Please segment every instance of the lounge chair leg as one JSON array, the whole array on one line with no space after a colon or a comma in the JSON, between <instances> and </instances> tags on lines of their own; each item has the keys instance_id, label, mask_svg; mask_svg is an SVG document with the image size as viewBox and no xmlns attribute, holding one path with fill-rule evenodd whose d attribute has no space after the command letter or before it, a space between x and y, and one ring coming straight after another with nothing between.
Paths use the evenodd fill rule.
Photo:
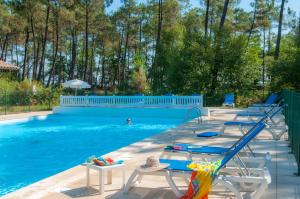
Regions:
<instances>
[{"instance_id":1,"label":"lounge chair leg","mask_svg":"<svg viewBox=\"0 0 300 199\"><path fill-rule=\"evenodd\" d=\"M124 193L128 193L129 190L134 183L134 181L139 172L136 170L135 170L130 177L127 182L124 188Z\"/></svg>"},{"instance_id":2,"label":"lounge chair leg","mask_svg":"<svg viewBox=\"0 0 300 199\"><path fill-rule=\"evenodd\" d=\"M109 170L107 173L107 182L108 184L112 184L112 170Z\"/></svg>"},{"instance_id":3,"label":"lounge chair leg","mask_svg":"<svg viewBox=\"0 0 300 199\"><path fill-rule=\"evenodd\" d=\"M126 172L124 167L122 170L122 177L123 177L122 181L123 185L122 183L122 188L124 189L126 182L125 184L126 176Z\"/></svg>"},{"instance_id":4,"label":"lounge chair leg","mask_svg":"<svg viewBox=\"0 0 300 199\"><path fill-rule=\"evenodd\" d=\"M280 141L280 139L286 132L287 134L287 131L283 131L281 132L276 136L278 141L279 139Z\"/></svg>"},{"instance_id":5,"label":"lounge chair leg","mask_svg":"<svg viewBox=\"0 0 300 199\"><path fill-rule=\"evenodd\" d=\"M140 174L137 178L137 182L140 183L141 183L143 177L144 176Z\"/></svg>"},{"instance_id":6,"label":"lounge chair leg","mask_svg":"<svg viewBox=\"0 0 300 199\"><path fill-rule=\"evenodd\" d=\"M86 186L89 187L90 177L90 170L87 166L86 168Z\"/></svg>"},{"instance_id":7,"label":"lounge chair leg","mask_svg":"<svg viewBox=\"0 0 300 199\"><path fill-rule=\"evenodd\" d=\"M105 171L101 170L99 172L99 190L101 196L104 192L104 172Z\"/></svg>"},{"instance_id":8,"label":"lounge chair leg","mask_svg":"<svg viewBox=\"0 0 300 199\"><path fill-rule=\"evenodd\" d=\"M223 126L220 130L221 133L225 133L226 125L223 125Z\"/></svg>"},{"instance_id":9,"label":"lounge chair leg","mask_svg":"<svg viewBox=\"0 0 300 199\"><path fill-rule=\"evenodd\" d=\"M216 184L219 183L221 184L228 189L235 195L237 199L242 199L242 195L241 197L239 190L236 189L232 183L223 178L222 179L218 179L216 180Z\"/></svg>"},{"instance_id":10,"label":"lounge chair leg","mask_svg":"<svg viewBox=\"0 0 300 199\"><path fill-rule=\"evenodd\" d=\"M177 187L171 176L171 173L168 171L166 171L165 176L168 183L172 190L176 196L177 197L179 198L183 195Z\"/></svg>"},{"instance_id":11,"label":"lounge chair leg","mask_svg":"<svg viewBox=\"0 0 300 199\"><path fill-rule=\"evenodd\" d=\"M189 178L183 178L185 182L187 185L187 187L190 183L190 182Z\"/></svg>"},{"instance_id":12,"label":"lounge chair leg","mask_svg":"<svg viewBox=\"0 0 300 199\"><path fill-rule=\"evenodd\" d=\"M236 121L238 119L238 115L236 115L233 120L234 121Z\"/></svg>"},{"instance_id":13,"label":"lounge chair leg","mask_svg":"<svg viewBox=\"0 0 300 199\"><path fill-rule=\"evenodd\" d=\"M261 198L261 197L264 193L267 188L268 188L268 184L266 180L264 180L256 190L253 194L253 196L252 194L253 199L257 199Z\"/></svg>"},{"instance_id":14,"label":"lounge chair leg","mask_svg":"<svg viewBox=\"0 0 300 199\"><path fill-rule=\"evenodd\" d=\"M280 132L278 133L275 131L273 130L275 129L269 128L268 131L272 136L274 140L280 140L280 138L281 138L283 134L287 132L286 128L284 129L280 128L282 129L278 128L277 127L277 131L279 129Z\"/></svg>"}]
</instances>

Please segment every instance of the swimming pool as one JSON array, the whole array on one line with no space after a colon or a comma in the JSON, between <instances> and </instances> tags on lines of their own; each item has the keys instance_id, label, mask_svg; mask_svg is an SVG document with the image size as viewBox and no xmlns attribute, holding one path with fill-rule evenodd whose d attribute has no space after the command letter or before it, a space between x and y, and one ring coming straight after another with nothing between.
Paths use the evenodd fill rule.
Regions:
<instances>
[{"instance_id":1,"label":"swimming pool","mask_svg":"<svg viewBox=\"0 0 300 199\"><path fill-rule=\"evenodd\" d=\"M128 113L120 116L109 114L109 110L105 110L107 114L101 114L101 111L95 115L89 114L53 114L46 116L35 117L19 120L0 122L0 196L8 193L42 179L77 165L85 161L87 157L94 155L99 156L115 150L145 138L162 132L178 125L183 122L184 115L177 115L185 112L178 112L178 114L167 114L168 110L161 110L159 113L160 117L149 117L149 114L144 114L146 117L136 117L138 110L131 111L125 109L121 112ZM131 125L127 125L125 115L130 115L133 122ZM115 109L111 109L112 114ZM162 113L166 113L164 118ZM169 116L174 115L174 117Z\"/></svg>"}]
</instances>

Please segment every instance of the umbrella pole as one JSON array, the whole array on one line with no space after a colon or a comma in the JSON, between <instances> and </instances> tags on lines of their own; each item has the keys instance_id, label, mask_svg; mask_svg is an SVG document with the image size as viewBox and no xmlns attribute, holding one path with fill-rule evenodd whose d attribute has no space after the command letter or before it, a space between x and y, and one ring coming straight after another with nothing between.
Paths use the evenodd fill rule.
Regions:
<instances>
[{"instance_id":1,"label":"umbrella pole","mask_svg":"<svg viewBox=\"0 0 300 199\"><path fill-rule=\"evenodd\" d=\"M77 96L77 88L75 88L75 96Z\"/></svg>"}]
</instances>

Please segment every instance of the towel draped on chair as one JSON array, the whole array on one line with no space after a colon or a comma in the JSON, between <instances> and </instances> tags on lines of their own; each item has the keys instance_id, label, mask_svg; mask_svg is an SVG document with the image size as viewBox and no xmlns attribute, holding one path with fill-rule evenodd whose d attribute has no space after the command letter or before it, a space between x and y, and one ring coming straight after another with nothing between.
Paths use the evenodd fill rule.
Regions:
<instances>
[{"instance_id":1,"label":"towel draped on chair","mask_svg":"<svg viewBox=\"0 0 300 199\"><path fill-rule=\"evenodd\" d=\"M215 162L207 162L195 163L193 162L187 166L189 168L193 170L191 177L190 183L187 191L185 195L180 198L183 199L208 199L208 195L211 190L214 177L215 177L217 168L221 165L221 160L219 160Z\"/></svg>"}]
</instances>

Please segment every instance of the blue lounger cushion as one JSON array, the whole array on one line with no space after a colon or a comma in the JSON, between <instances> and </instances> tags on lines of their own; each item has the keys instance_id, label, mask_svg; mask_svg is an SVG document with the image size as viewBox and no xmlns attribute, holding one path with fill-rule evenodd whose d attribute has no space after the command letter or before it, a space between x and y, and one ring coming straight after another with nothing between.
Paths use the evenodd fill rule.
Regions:
<instances>
[{"instance_id":1,"label":"blue lounger cushion","mask_svg":"<svg viewBox=\"0 0 300 199\"><path fill-rule=\"evenodd\" d=\"M203 133L199 133L198 132L197 137L215 137L221 134L221 132L204 132Z\"/></svg>"},{"instance_id":2,"label":"blue lounger cushion","mask_svg":"<svg viewBox=\"0 0 300 199\"><path fill-rule=\"evenodd\" d=\"M179 149L172 149L166 148L163 150L170 151L177 151L188 152L195 153L212 154L223 154L229 151L229 148L220 147L204 146L192 145L184 143L180 143L178 144L173 145L176 146L181 146L181 148Z\"/></svg>"},{"instance_id":3,"label":"blue lounger cushion","mask_svg":"<svg viewBox=\"0 0 300 199\"><path fill-rule=\"evenodd\" d=\"M230 148L224 157L221 162L221 165L216 169L216 173L217 172L227 164L237 153L241 151L242 147L243 148L255 137L264 129L266 125L263 123L258 123L255 127L251 129L252 132L247 136L245 138L238 142ZM193 161L189 160L181 160L163 159L159 159L160 163L166 163L170 165L165 169L183 171L191 172L192 170L186 167Z\"/></svg>"},{"instance_id":4,"label":"blue lounger cushion","mask_svg":"<svg viewBox=\"0 0 300 199\"><path fill-rule=\"evenodd\" d=\"M254 104L249 107L263 108L266 108L271 106L272 105L274 104Z\"/></svg>"},{"instance_id":5,"label":"blue lounger cushion","mask_svg":"<svg viewBox=\"0 0 300 199\"><path fill-rule=\"evenodd\" d=\"M171 170L188 171L193 171L187 167L192 161L190 160L180 160L164 159L159 159L160 163L166 163L170 165L166 168Z\"/></svg>"},{"instance_id":6,"label":"blue lounger cushion","mask_svg":"<svg viewBox=\"0 0 300 199\"><path fill-rule=\"evenodd\" d=\"M271 94L266 100L264 103L258 104L254 104L251 106L256 107L264 107L269 106L275 103L278 96L276 95L278 94Z\"/></svg>"},{"instance_id":7,"label":"blue lounger cushion","mask_svg":"<svg viewBox=\"0 0 300 199\"><path fill-rule=\"evenodd\" d=\"M213 147L209 146L197 147L193 148L193 146L189 146L191 147L188 147L188 151L194 153L212 154L223 154L229 151L229 148L219 147Z\"/></svg>"},{"instance_id":8,"label":"blue lounger cushion","mask_svg":"<svg viewBox=\"0 0 300 199\"><path fill-rule=\"evenodd\" d=\"M225 122L224 125L229 126L253 126L257 124L256 122L246 121L228 121L230 122Z\"/></svg>"},{"instance_id":9,"label":"blue lounger cushion","mask_svg":"<svg viewBox=\"0 0 300 199\"><path fill-rule=\"evenodd\" d=\"M249 116L258 117L262 117L266 115L263 113L238 113L237 116Z\"/></svg>"}]
</instances>

